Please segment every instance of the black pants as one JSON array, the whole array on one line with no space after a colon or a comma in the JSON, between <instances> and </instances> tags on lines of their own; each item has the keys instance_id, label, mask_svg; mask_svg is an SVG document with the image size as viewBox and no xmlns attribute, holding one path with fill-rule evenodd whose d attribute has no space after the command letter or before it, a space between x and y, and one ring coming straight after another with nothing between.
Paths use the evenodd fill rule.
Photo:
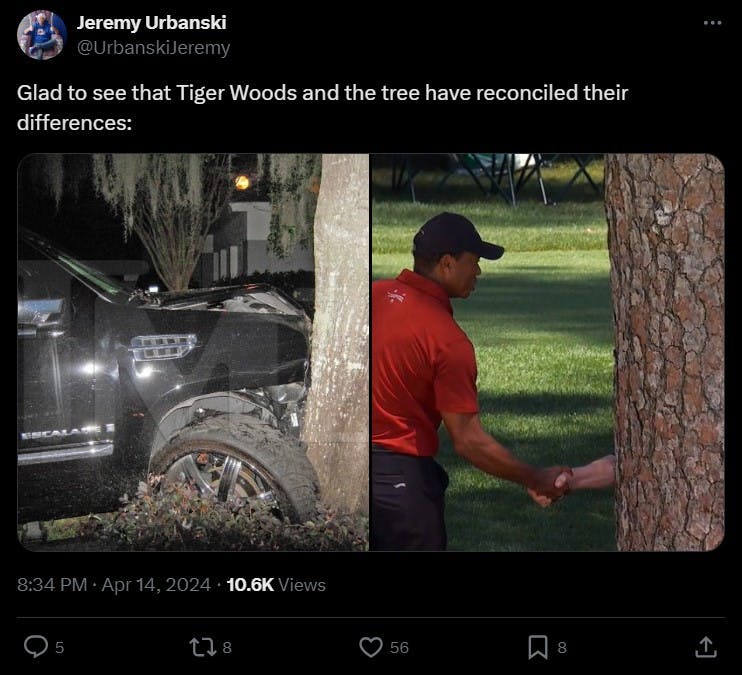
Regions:
<instances>
[{"instance_id":1,"label":"black pants","mask_svg":"<svg viewBox=\"0 0 742 675\"><path fill-rule=\"evenodd\" d=\"M447 472L431 457L418 457L391 452L374 446L372 450L371 464L372 478L371 538L370 549L375 550L416 551L435 550L446 550L447 540L444 516L444 495L449 482Z\"/></svg>"}]
</instances>

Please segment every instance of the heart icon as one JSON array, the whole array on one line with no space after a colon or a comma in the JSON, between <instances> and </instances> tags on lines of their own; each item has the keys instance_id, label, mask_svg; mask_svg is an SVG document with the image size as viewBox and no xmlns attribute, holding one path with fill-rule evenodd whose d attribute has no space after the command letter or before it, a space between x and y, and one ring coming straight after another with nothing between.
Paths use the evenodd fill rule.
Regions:
<instances>
[{"instance_id":1,"label":"heart icon","mask_svg":"<svg viewBox=\"0 0 742 675\"><path fill-rule=\"evenodd\" d=\"M364 637L360 639L359 644L360 649L367 657L372 658L376 656L380 652L383 647L383 640L379 637Z\"/></svg>"}]
</instances>

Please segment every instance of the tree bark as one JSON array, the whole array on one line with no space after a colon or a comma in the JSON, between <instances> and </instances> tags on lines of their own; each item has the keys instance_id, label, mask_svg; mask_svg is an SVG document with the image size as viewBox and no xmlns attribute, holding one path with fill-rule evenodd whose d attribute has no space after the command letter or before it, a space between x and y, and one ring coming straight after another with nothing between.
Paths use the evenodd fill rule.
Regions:
<instances>
[{"instance_id":1,"label":"tree bark","mask_svg":"<svg viewBox=\"0 0 742 675\"><path fill-rule=\"evenodd\" d=\"M369 393L368 372L369 300L369 160L367 155L323 155L322 175L314 224L315 276L316 280L315 315L312 340L312 381L303 438L309 446L308 455L318 474L323 502L334 511L368 513Z\"/></svg>"},{"instance_id":2,"label":"tree bark","mask_svg":"<svg viewBox=\"0 0 742 675\"><path fill-rule=\"evenodd\" d=\"M614 373L615 415L615 445L618 459L617 504L617 537L619 550L711 550L721 543L724 532L724 175L720 161L710 155L636 155L607 155L606 168L606 196L614 319L616 327L616 359Z\"/></svg>"}]
</instances>

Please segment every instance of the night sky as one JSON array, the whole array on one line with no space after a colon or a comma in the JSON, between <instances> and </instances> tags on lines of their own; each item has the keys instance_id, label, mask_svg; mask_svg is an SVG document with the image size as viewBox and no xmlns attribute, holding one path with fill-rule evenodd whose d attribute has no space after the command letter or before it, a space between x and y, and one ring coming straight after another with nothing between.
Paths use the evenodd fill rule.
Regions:
<instances>
[{"instance_id":1,"label":"night sky","mask_svg":"<svg viewBox=\"0 0 742 675\"><path fill-rule=\"evenodd\" d=\"M18 176L18 225L38 233L81 259L147 259L141 244L136 236L131 236L125 241L122 219L115 214L102 199L95 196L91 182L87 179L79 183L77 196L70 189L64 194L58 210L52 197L39 182L31 165L33 161L39 161L39 156L32 156L21 163Z\"/></svg>"},{"instance_id":2,"label":"night sky","mask_svg":"<svg viewBox=\"0 0 742 675\"><path fill-rule=\"evenodd\" d=\"M45 236L53 243L82 260L145 260L152 267L147 254L136 235L132 233L125 239L122 219L95 192L90 179L86 177L76 181L76 191L67 185L58 209L48 190L39 179L39 164L43 172L44 155L32 155L23 159L18 172L18 225ZM254 175L254 155L233 155L233 174L247 166ZM159 282L156 275L152 272L140 278L138 286ZM266 198L261 194L239 193L239 198Z\"/></svg>"}]
</instances>

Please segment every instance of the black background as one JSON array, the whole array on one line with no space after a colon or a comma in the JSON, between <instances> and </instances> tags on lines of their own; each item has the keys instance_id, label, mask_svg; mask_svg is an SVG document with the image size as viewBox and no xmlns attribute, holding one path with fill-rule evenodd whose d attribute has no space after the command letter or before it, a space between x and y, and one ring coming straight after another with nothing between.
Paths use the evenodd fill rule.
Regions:
<instances>
[{"instance_id":1,"label":"black background","mask_svg":"<svg viewBox=\"0 0 742 675\"><path fill-rule=\"evenodd\" d=\"M240 10L208 5L202 11L171 8L176 16L229 15L229 31L191 34L193 38L233 43L229 58L80 56L75 50L77 17L166 15L167 7L54 2L47 7L65 19L70 39L60 56L40 64L24 56L9 37L31 6L6 7L6 68L12 69L13 81L6 91L13 102L10 125L25 113L46 112L75 117L132 117L133 132L74 133L66 132L24 133L12 128L16 165L29 152L449 152L496 146L504 151L579 152L703 152L718 155L727 170L727 249L733 252L738 156L732 151L734 96L739 80L728 57L735 30L726 15L707 8L679 16L613 14L595 17L525 9L520 16L481 16L467 5L428 17L375 6L334 11L317 4L297 10L282 6L274 17L246 3ZM326 579L328 591L315 594L213 592L209 594L77 594L15 593L14 612L19 617L140 617L124 623L106 619L84 622L25 619L18 623L15 649L30 662L20 647L26 634L64 627L66 641L75 630L86 634L91 655L147 653L147 661L174 658L168 650L213 625L192 618L148 620L142 617L357 617L352 620L266 620L231 624L256 638L248 649L252 663L338 662L357 654L357 636L404 632L425 637L415 657L432 661L454 653L465 661L477 652L463 637L484 631L494 644L524 644L514 659L525 661L525 641L512 630L540 632L539 626L576 635L616 635L616 644L651 645L653 637L685 634L670 617L737 617L730 590L738 540L738 461L731 452L726 462L726 538L719 548L709 553L495 553L491 554L293 553L30 553L16 541L14 491L6 490L4 550L12 551L14 575L2 584L13 594L17 577L128 577L206 576L223 581L230 576ZM224 82L259 86L324 87L354 83L364 86L510 87L567 86L574 83L630 87L626 103L491 104L335 103L105 104L25 103L17 100L14 88L23 83L128 88L140 82L152 87L178 83L219 86ZM626 617L622 622L515 619L426 623L421 619L393 622L394 617ZM18 200L13 182L6 183L6 212ZM726 622L708 619L723 644ZM106 651L102 635L127 639ZM690 630L687 640L702 638L703 620ZM133 39L174 38L173 34L138 34ZM703 20L722 18L722 27L703 26ZM32 665L51 668L52 661L41 657ZM85 38L103 37L87 30ZM510 650L495 653L510 659Z\"/></svg>"}]
</instances>

